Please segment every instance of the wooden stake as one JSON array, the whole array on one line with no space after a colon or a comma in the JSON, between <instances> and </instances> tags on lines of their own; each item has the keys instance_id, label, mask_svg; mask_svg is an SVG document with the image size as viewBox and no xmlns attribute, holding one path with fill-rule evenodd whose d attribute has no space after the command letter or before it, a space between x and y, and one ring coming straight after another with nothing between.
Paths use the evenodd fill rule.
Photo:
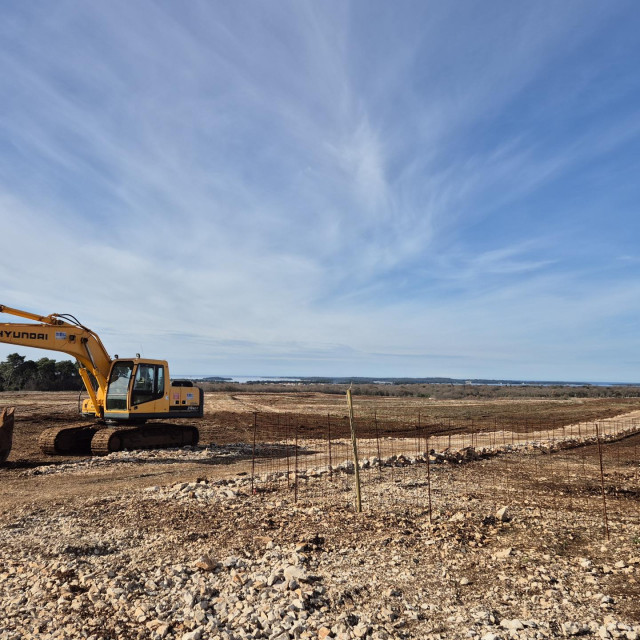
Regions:
<instances>
[{"instance_id":1,"label":"wooden stake","mask_svg":"<svg viewBox=\"0 0 640 640\"><path fill-rule=\"evenodd\" d=\"M601 488L603 503L603 515L604 519L605 529L607 540L610 540L610 535L609 531L607 510L606 501L606 495L604 483L603 458L602 453L602 445L597 422L595 426L598 445L599 460L600 466Z\"/></svg>"},{"instance_id":2,"label":"wooden stake","mask_svg":"<svg viewBox=\"0 0 640 640\"><path fill-rule=\"evenodd\" d=\"M430 466L430 458L429 460L430 453L429 444L429 440L428 435L426 439L427 445L427 456L426 454L427 471L428 498L429 521L431 525L432 522L432 510L431 489Z\"/></svg>"},{"instance_id":3,"label":"wooden stake","mask_svg":"<svg viewBox=\"0 0 640 640\"><path fill-rule=\"evenodd\" d=\"M357 443L355 431L353 410L353 406L351 388L346 391L349 410L349 417L352 445L355 477L356 499L356 510L358 513L362 512L360 479L359 472L359 465L357 447Z\"/></svg>"},{"instance_id":4,"label":"wooden stake","mask_svg":"<svg viewBox=\"0 0 640 640\"><path fill-rule=\"evenodd\" d=\"M253 438L252 455L251 483L251 495L253 495L255 491L254 483L255 473L255 467L256 445L257 421L257 412L254 412Z\"/></svg>"}]
</instances>

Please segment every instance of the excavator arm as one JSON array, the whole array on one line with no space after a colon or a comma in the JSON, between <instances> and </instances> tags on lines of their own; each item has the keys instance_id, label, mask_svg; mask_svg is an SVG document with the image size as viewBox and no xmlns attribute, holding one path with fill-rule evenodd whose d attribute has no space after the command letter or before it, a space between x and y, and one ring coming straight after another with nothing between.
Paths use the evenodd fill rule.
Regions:
<instances>
[{"instance_id":1,"label":"excavator arm","mask_svg":"<svg viewBox=\"0 0 640 640\"><path fill-rule=\"evenodd\" d=\"M104 410L104 403L108 382L109 373L112 360L96 333L80 324L73 316L57 314L42 316L0 305L0 312L35 321L38 324L24 323L0 323L0 342L24 346L63 352L76 358L81 366L79 372L98 416L102 417ZM95 391L89 373L95 378L98 387Z\"/></svg>"}]
</instances>

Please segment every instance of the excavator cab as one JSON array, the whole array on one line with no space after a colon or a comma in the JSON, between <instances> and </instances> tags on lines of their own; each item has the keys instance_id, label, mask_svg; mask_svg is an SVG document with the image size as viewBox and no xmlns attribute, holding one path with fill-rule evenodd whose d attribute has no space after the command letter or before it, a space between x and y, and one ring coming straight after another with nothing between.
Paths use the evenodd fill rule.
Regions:
<instances>
[{"instance_id":1,"label":"excavator cab","mask_svg":"<svg viewBox=\"0 0 640 640\"><path fill-rule=\"evenodd\" d=\"M136 407L153 401L162 400L165 395L165 365L146 362L140 362L136 363L132 360L119 360L114 362L109 379L106 397L106 412L121 411L127 411L132 407Z\"/></svg>"},{"instance_id":2,"label":"excavator cab","mask_svg":"<svg viewBox=\"0 0 640 640\"><path fill-rule=\"evenodd\" d=\"M188 381L169 381L168 364L164 361L137 358L119 359L113 361L108 380L105 400L104 419L108 421L127 422L143 422L150 419L186 417L203 417L203 391ZM92 415L90 410L87 415Z\"/></svg>"}]
</instances>

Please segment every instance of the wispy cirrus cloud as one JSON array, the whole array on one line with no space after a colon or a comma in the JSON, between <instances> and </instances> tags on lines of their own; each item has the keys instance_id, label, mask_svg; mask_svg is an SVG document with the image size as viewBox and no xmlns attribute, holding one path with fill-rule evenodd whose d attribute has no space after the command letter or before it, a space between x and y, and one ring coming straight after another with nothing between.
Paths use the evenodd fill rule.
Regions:
<instances>
[{"instance_id":1,"label":"wispy cirrus cloud","mask_svg":"<svg viewBox=\"0 0 640 640\"><path fill-rule=\"evenodd\" d=\"M114 3L92 6L69 0L50 5L14 7L0 26L0 215L4 247L0 257L7 304L45 312L68 311L133 351L146 335L145 351L173 357L189 373L297 373L324 373L385 375L526 376L545 377L544 353L550 377L582 371L581 353L594 352L591 378L603 377L628 345L609 328L618 323L627 341L626 321L637 306L624 298L638 277L634 245L639 230L633 214L638 192L630 179L638 163L636 15L631 4L543 3L524 7L505 2L490 8L436 2L417 4L287 2L268 6L194 2L179 8L166 2ZM577 326L572 357L567 325ZM194 338L166 337L167 326Z\"/></svg>"}]
</instances>

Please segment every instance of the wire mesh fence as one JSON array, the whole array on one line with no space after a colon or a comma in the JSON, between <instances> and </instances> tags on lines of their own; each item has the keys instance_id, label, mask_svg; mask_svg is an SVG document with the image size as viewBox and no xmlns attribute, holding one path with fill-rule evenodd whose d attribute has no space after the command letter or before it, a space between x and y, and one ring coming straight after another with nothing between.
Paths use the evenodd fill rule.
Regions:
<instances>
[{"instance_id":1,"label":"wire mesh fence","mask_svg":"<svg viewBox=\"0 0 640 640\"><path fill-rule=\"evenodd\" d=\"M610 529L640 524L640 461L638 449L640 442L640 417L635 416L566 425L537 426L530 420L519 424L468 420L456 423L449 420L425 421L420 415L381 419L374 414L355 418L362 502L363 510L421 509L435 515L446 512L453 501L464 497L471 507L475 501L498 509L502 506L535 510L546 517L571 518L582 526L608 534ZM288 500L306 504L354 504L355 477L348 416L316 416L274 413L255 413L251 427L251 472L250 493L266 497L277 492Z\"/></svg>"}]
</instances>

